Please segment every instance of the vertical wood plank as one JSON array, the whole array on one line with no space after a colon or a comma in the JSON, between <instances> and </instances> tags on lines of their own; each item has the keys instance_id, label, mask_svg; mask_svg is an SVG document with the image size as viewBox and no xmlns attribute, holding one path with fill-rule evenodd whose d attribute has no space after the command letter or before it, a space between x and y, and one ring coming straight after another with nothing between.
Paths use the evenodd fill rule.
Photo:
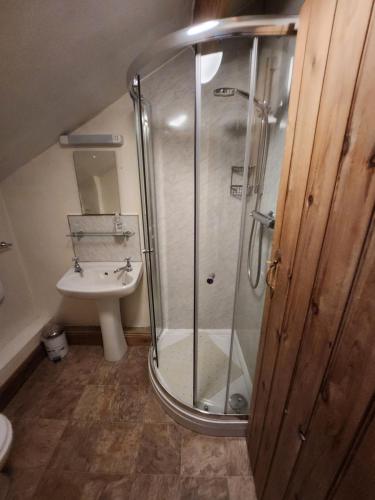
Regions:
<instances>
[{"instance_id":1,"label":"vertical wood plank","mask_svg":"<svg viewBox=\"0 0 375 500\"><path fill-rule=\"evenodd\" d=\"M335 195L322 251L320 245L329 211L330 200L334 187L345 130L373 1L369 0L356 4L349 0L340 0L337 9L316 135L307 195L313 197L314 203L305 205L303 225L295 265L295 272L300 278L290 293L296 299L290 303L289 315L285 329L297 337L292 350L289 344L284 355L280 355L278 381L274 386L275 404L271 406L269 429L277 428L277 412L281 412L282 404L279 400L284 385L284 395L288 389L294 357L300 349L291 392L288 401L264 496L265 500L283 497L302 443L300 433L305 434L346 303L363 245L375 197L375 179L371 171L365 167L373 147L373 137L365 131L375 129L375 115L367 105L365 96L368 89L362 88L365 95L358 96L361 101L356 103L354 120L346 135L351 144L342 163L339 181ZM317 275L310 259L314 252L317 261L321 252ZM301 347L298 341L298 336L303 330L303 337ZM309 292L315 278L315 282L311 301ZM308 255L308 270L304 269ZM305 321L306 307L309 315Z\"/></svg>"},{"instance_id":2,"label":"vertical wood plank","mask_svg":"<svg viewBox=\"0 0 375 500\"><path fill-rule=\"evenodd\" d=\"M310 5L310 17L300 94L300 98L295 133L284 213L281 231L280 246L274 253L282 256L278 267L276 289L271 302L269 315L266 327L265 342L259 374L250 435L251 457L255 473L258 496L263 490L276 436L268 436L264 430L264 422L268 406L269 396L274 378L274 367L278 356L277 343L280 336L286 301L288 294L303 207L317 120L323 82L334 16L336 8L336 0L313 0ZM258 451L263 448L263 453L267 452L268 456L262 459L259 466Z\"/></svg>"},{"instance_id":3,"label":"vertical wood plank","mask_svg":"<svg viewBox=\"0 0 375 500\"><path fill-rule=\"evenodd\" d=\"M367 500L370 498L375 498L375 398L370 412L371 414L369 423L363 431L360 438L359 443L356 443L348 466L345 470L337 487L332 494L329 495L329 500Z\"/></svg>"},{"instance_id":4,"label":"vertical wood plank","mask_svg":"<svg viewBox=\"0 0 375 500\"><path fill-rule=\"evenodd\" d=\"M367 402L359 393L366 388L375 374L369 363L367 374L364 370L362 359L358 359L357 371L354 370L353 359L357 347L361 347L366 332L364 327L357 329L352 331L353 351L346 352L348 366L342 365L349 371L341 373L343 382L349 383L348 375L355 373L350 386L350 391L341 393L342 401L329 398L330 382L326 383L319 396L317 414L313 418L309 427L305 430L307 439L301 451L289 490L288 499L303 491L303 498L319 498L316 483L322 488L322 495L328 490L330 481L336 472L348 446L348 441L354 432L354 428ZM375 194L375 171L371 162L375 149L374 81L375 77L375 19L373 18L369 32L355 96L349 132L352 144L343 162L339 184L333 209L331 246L335 238L342 238L338 232L347 233L346 239L352 237L354 254L356 250L357 238L360 238L367 221L373 214ZM362 314L364 319L369 314L374 295L370 282L364 292L369 298L362 297L364 307L368 307L368 311ZM337 282L331 293L340 288L345 265L336 277ZM373 318L368 318L369 335L372 335L372 344L375 344ZM322 272L330 272L327 267L332 263L323 260ZM374 281L374 267L368 266L367 272ZM353 292L350 296L358 301L358 296ZM373 394L375 380L370 388ZM345 259L345 254L336 257ZM345 428L340 428L339 420ZM326 301L330 291L325 294ZM330 325L325 325L326 332ZM327 419L324 425L323 418Z\"/></svg>"},{"instance_id":5,"label":"vertical wood plank","mask_svg":"<svg viewBox=\"0 0 375 500\"><path fill-rule=\"evenodd\" d=\"M222 17L224 12L225 4L225 0L195 0L193 18L193 22L202 22L208 20Z\"/></svg>"},{"instance_id":6,"label":"vertical wood plank","mask_svg":"<svg viewBox=\"0 0 375 500\"><path fill-rule=\"evenodd\" d=\"M218 18L222 18L239 15L244 11L248 12L253 10L259 13L263 13L262 1L258 1L256 5L251 5L255 3L248 0L195 0L193 12L193 22L201 22L212 19Z\"/></svg>"},{"instance_id":7,"label":"vertical wood plank","mask_svg":"<svg viewBox=\"0 0 375 500\"><path fill-rule=\"evenodd\" d=\"M276 215L276 223L272 245L272 254L274 257L279 249L282 224L284 213L287 194L291 160L294 141L300 95L304 61L308 31L311 1L308 0L304 5L301 12L298 32L292 82L291 87L289 104L287 133L286 133L284 153L277 204ZM259 352L255 375L254 389L252 395L251 412L249 418L248 441L248 445L250 461L255 464L260 438L260 434L253 433L251 437L252 421L254 414L253 408L257 399L257 390L260 379L266 335L266 327L272 298L268 290L267 290L262 323L262 330L260 338ZM273 341L274 350L277 350L278 342L277 337L273 336L269 341Z\"/></svg>"},{"instance_id":8,"label":"vertical wood plank","mask_svg":"<svg viewBox=\"0 0 375 500\"><path fill-rule=\"evenodd\" d=\"M320 393L316 410L311 422L306 441L301 452L286 498L290 499L316 500L325 499L350 449L371 401L374 396L375 378L375 337L373 313L373 302L375 294L375 219L370 229L365 250L351 294L341 331L341 337L332 363L329 369ZM368 500L374 497L368 492Z\"/></svg>"}]
</instances>

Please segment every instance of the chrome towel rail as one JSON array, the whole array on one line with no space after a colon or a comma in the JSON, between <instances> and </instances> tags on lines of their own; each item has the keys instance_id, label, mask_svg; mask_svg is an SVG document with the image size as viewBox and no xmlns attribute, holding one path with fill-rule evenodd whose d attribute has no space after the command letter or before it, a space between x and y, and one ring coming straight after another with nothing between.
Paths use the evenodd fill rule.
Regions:
<instances>
[{"instance_id":1,"label":"chrome towel rail","mask_svg":"<svg viewBox=\"0 0 375 500\"><path fill-rule=\"evenodd\" d=\"M2 250L7 249L11 247L12 247L12 243L7 242L3 241L1 241L0 244L0 249Z\"/></svg>"}]
</instances>

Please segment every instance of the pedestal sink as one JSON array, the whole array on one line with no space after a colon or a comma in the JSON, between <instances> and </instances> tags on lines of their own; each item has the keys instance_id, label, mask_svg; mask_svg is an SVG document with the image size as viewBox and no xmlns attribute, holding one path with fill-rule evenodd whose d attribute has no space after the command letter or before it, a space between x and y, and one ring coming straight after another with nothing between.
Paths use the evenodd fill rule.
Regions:
<instances>
[{"instance_id":1,"label":"pedestal sink","mask_svg":"<svg viewBox=\"0 0 375 500\"><path fill-rule=\"evenodd\" d=\"M102 334L105 359L109 361L117 361L121 359L127 350L127 346L122 327L120 311L120 298L133 293L139 284L142 274L142 262L132 262L132 272L121 271L114 273L115 269L124 266L124 262L81 262L82 272L75 272L72 268L67 271L58 282L56 287L63 295L74 298L87 299L94 299L97 304Z\"/></svg>"}]
</instances>

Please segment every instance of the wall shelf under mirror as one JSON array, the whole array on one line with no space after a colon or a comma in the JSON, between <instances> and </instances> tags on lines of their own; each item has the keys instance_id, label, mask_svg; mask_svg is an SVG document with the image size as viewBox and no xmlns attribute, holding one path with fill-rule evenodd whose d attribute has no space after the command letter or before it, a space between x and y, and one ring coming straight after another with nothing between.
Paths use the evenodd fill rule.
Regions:
<instances>
[{"instance_id":1,"label":"wall shelf under mirror","mask_svg":"<svg viewBox=\"0 0 375 500\"><path fill-rule=\"evenodd\" d=\"M99 236L107 237L109 236L125 238L127 241L131 237L135 235L135 232L127 230L128 231L114 232L86 232L82 231L72 232L66 235L67 237L76 238L80 239L86 236L87 237L101 237Z\"/></svg>"}]
</instances>

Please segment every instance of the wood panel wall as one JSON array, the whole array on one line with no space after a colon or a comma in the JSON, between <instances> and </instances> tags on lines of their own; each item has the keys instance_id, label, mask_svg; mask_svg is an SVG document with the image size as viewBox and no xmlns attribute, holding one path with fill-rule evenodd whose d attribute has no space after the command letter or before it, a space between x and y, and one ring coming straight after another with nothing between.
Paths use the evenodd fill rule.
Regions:
<instances>
[{"instance_id":1,"label":"wood panel wall","mask_svg":"<svg viewBox=\"0 0 375 500\"><path fill-rule=\"evenodd\" d=\"M200 22L211 19L229 17L254 13L260 13L264 11L263 0L195 0L193 12L193 22Z\"/></svg>"},{"instance_id":2,"label":"wood panel wall","mask_svg":"<svg viewBox=\"0 0 375 500\"><path fill-rule=\"evenodd\" d=\"M256 377L249 431L249 450L259 500L316 500L332 498L375 499L375 473L374 452L368 441L374 443L375 383L375 249L373 224L375 191L375 51L374 0L307 0L303 8L298 39L285 156L278 208L278 225L275 232L273 255L279 262L275 279L276 288L272 297L268 296Z\"/></svg>"}]
</instances>

